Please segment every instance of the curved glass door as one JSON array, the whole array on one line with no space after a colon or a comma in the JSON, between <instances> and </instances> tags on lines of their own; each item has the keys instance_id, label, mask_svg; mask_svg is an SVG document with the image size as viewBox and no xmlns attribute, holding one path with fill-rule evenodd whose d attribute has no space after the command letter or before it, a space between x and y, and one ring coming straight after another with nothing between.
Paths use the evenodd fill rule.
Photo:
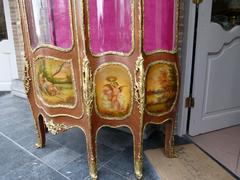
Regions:
<instances>
[{"instance_id":1,"label":"curved glass door","mask_svg":"<svg viewBox=\"0 0 240 180\"><path fill-rule=\"evenodd\" d=\"M88 0L89 22L89 27L90 47L92 54L99 56L103 54L121 54L119 55L129 54L133 49L133 0Z\"/></svg>"},{"instance_id":2,"label":"curved glass door","mask_svg":"<svg viewBox=\"0 0 240 180\"><path fill-rule=\"evenodd\" d=\"M27 16L29 32L30 36L30 40L32 48L34 49L39 46L47 44L55 46L60 48L67 49L71 48L72 44L72 36L70 18L70 4L69 0L27 0L25 4Z\"/></svg>"},{"instance_id":3,"label":"curved glass door","mask_svg":"<svg viewBox=\"0 0 240 180\"><path fill-rule=\"evenodd\" d=\"M144 52L147 54L158 52L175 52L176 50L176 28L177 20L176 16L177 8L177 0L145 0L144 3Z\"/></svg>"}]
</instances>

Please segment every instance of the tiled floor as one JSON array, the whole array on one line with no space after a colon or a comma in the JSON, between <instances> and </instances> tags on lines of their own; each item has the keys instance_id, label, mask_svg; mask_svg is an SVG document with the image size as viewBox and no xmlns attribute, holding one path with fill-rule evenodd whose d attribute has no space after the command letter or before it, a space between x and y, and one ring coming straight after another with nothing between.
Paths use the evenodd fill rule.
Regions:
<instances>
[{"instance_id":1,"label":"tiled floor","mask_svg":"<svg viewBox=\"0 0 240 180\"><path fill-rule=\"evenodd\" d=\"M236 126L235 126L212 132L194 137L192 139L195 143L219 162L235 174L240 177L240 125Z\"/></svg>"},{"instance_id":2,"label":"tiled floor","mask_svg":"<svg viewBox=\"0 0 240 180\"><path fill-rule=\"evenodd\" d=\"M48 180L75 179L79 180L86 179L90 179L88 176L88 171L86 147L85 138L83 132L79 129L74 128L61 134L54 136L48 133L46 147L42 149L35 149L35 132L33 119L27 100L13 96L9 94L1 95L0 93L0 180L12 180L19 179L30 180L41 179ZM100 131L98 137L98 173L99 179L110 180L114 180L135 179L133 163L133 157L132 136L129 134L115 129L105 128ZM163 146L162 135L158 132L156 132L150 136L149 139L144 141L144 149L154 148ZM155 180L159 178L144 155L143 171L145 180ZM177 138L177 143L182 144L187 143L188 140Z\"/></svg>"}]
</instances>

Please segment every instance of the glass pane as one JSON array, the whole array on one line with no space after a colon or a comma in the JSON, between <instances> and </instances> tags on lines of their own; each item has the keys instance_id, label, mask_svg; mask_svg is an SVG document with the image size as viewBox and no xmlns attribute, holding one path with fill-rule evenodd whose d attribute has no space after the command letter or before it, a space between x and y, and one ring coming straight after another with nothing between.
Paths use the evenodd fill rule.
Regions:
<instances>
[{"instance_id":1,"label":"glass pane","mask_svg":"<svg viewBox=\"0 0 240 180\"><path fill-rule=\"evenodd\" d=\"M70 48L72 44L71 27L70 23L69 0L26 0L26 9L29 28L30 38L31 44L34 49L39 45L44 44L50 44L62 48Z\"/></svg>"},{"instance_id":2,"label":"glass pane","mask_svg":"<svg viewBox=\"0 0 240 180\"><path fill-rule=\"evenodd\" d=\"M175 0L145 0L144 3L144 52L149 53L160 50L163 51L171 51L175 50L175 45L176 41L175 37L176 31L176 5Z\"/></svg>"},{"instance_id":3,"label":"glass pane","mask_svg":"<svg viewBox=\"0 0 240 180\"><path fill-rule=\"evenodd\" d=\"M129 53L132 48L132 19L131 0L89 0L89 13L90 43L90 47L93 54L98 54L110 51L125 53Z\"/></svg>"},{"instance_id":4,"label":"glass pane","mask_svg":"<svg viewBox=\"0 0 240 180\"><path fill-rule=\"evenodd\" d=\"M4 39L8 39L7 30L6 26L5 17L4 10L3 1L1 0L0 3L0 41Z\"/></svg>"},{"instance_id":5,"label":"glass pane","mask_svg":"<svg viewBox=\"0 0 240 180\"><path fill-rule=\"evenodd\" d=\"M240 25L240 0L213 0L212 10L212 14L211 21L220 24L225 30L229 30L231 29L235 26L238 25Z\"/></svg>"}]
</instances>

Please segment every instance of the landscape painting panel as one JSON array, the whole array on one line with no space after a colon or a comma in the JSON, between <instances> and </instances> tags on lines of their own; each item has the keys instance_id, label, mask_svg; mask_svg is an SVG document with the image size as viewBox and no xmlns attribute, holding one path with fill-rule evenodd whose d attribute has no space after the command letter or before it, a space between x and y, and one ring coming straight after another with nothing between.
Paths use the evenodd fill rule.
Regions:
<instances>
[{"instance_id":1,"label":"landscape painting panel","mask_svg":"<svg viewBox=\"0 0 240 180\"><path fill-rule=\"evenodd\" d=\"M164 62L160 62L150 66L147 73L146 82L146 108L148 112L159 115L160 114L166 113L171 110L175 102L177 94L178 83L177 82L177 72L175 64L171 63Z\"/></svg>"},{"instance_id":2,"label":"landscape painting panel","mask_svg":"<svg viewBox=\"0 0 240 180\"><path fill-rule=\"evenodd\" d=\"M51 58L40 58L36 60L35 66L36 88L38 97L46 104L52 106L74 106L76 100L75 93L74 83L73 79L72 68L71 63L68 61L64 61Z\"/></svg>"}]
</instances>

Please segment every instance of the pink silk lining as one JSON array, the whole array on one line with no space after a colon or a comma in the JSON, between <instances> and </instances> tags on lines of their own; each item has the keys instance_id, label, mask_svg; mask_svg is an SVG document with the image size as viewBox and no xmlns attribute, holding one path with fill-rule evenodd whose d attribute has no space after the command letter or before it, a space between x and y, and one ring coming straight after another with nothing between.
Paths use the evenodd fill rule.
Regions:
<instances>
[{"instance_id":1,"label":"pink silk lining","mask_svg":"<svg viewBox=\"0 0 240 180\"><path fill-rule=\"evenodd\" d=\"M176 29L175 28L176 10L176 0L145 0L144 3L144 51L148 53L151 52L159 50L164 50L171 51L175 50L175 33Z\"/></svg>"},{"instance_id":2,"label":"pink silk lining","mask_svg":"<svg viewBox=\"0 0 240 180\"><path fill-rule=\"evenodd\" d=\"M93 54L97 54L102 53L109 51L113 51L125 53L129 53L132 48L132 34L131 30L132 26L131 4L131 0L89 0L89 19L90 43L91 49Z\"/></svg>"},{"instance_id":3,"label":"pink silk lining","mask_svg":"<svg viewBox=\"0 0 240 180\"><path fill-rule=\"evenodd\" d=\"M70 48L71 46L71 32L69 12L69 1L67 0L48 0L50 1L49 3L51 8L49 8L49 18L51 30L51 42L52 44L62 48Z\"/></svg>"}]
</instances>

